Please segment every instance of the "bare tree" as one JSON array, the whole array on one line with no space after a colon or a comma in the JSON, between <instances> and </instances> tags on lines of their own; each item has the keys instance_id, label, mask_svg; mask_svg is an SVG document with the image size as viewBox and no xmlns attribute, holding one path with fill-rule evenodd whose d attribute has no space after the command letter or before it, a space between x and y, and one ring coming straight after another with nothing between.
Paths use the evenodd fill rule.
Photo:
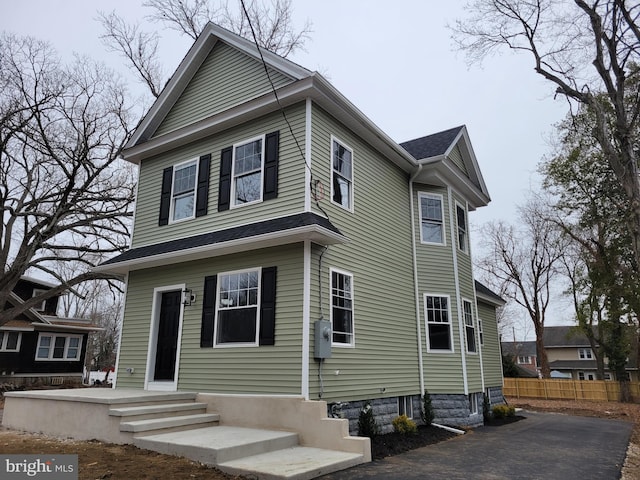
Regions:
<instances>
[{"instance_id":1,"label":"bare tree","mask_svg":"<svg viewBox=\"0 0 640 480\"><path fill-rule=\"evenodd\" d=\"M638 172L637 146L632 133L637 130L640 114L640 85L638 81L640 60L640 3L621 0L474 0L467 7L469 18L455 23L454 37L459 47L468 53L470 60L477 61L502 48L529 54L536 72L555 86L557 94L587 108L594 117L592 134L599 144L604 157L615 174L618 184L629 200L630 210L624 215L629 229L636 271L640 271L640 186Z\"/></svg>"},{"instance_id":2,"label":"bare tree","mask_svg":"<svg viewBox=\"0 0 640 480\"><path fill-rule=\"evenodd\" d=\"M552 295L551 288L558 271L558 262L562 254L563 248L561 236L553 223L547 221L543 215L540 201L533 200L518 210L521 217L522 230L502 222L487 223L483 228L483 245L488 253L478 261L478 266L495 280L500 286L503 295L525 309L533 325L536 338L536 349L543 377L549 378L550 370L544 346L543 336L546 314Z\"/></svg>"},{"instance_id":3,"label":"bare tree","mask_svg":"<svg viewBox=\"0 0 640 480\"><path fill-rule=\"evenodd\" d=\"M127 106L126 90L113 73L86 58L78 57L69 65L62 64L54 50L45 42L3 34L0 39L0 207L3 216L0 226L0 262L3 274L0 278L0 305L4 306L21 276L28 272L55 278L59 285L21 304L0 312L0 325L46 299L59 294L89 279L113 279L111 275L94 273L89 269L108 255L122 251L128 240L134 193L133 168L117 157L132 132L133 120ZM56 265L61 262L72 262L84 266L78 274L67 276Z\"/></svg>"},{"instance_id":4,"label":"bare tree","mask_svg":"<svg viewBox=\"0 0 640 480\"><path fill-rule=\"evenodd\" d=\"M248 2L238 1L236 9L230 8L228 2L220 3L210 0L148 0L142 4L152 11L146 18L151 22L163 24L166 28L188 36L195 40L209 22L214 22L242 36L253 40L252 25L258 42L261 47L285 57L302 48L311 31L310 22L306 22L301 29L296 30L293 25L291 0L272 0L268 3L252 0ZM125 59L131 68L148 87L153 97L158 97L166 80L158 58L158 34L143 31L139 24L129 24L114 12L108 14L100 13L98 17L105 32L101 37L108 49L120 53Z\"/></svg>"}]
</instances>

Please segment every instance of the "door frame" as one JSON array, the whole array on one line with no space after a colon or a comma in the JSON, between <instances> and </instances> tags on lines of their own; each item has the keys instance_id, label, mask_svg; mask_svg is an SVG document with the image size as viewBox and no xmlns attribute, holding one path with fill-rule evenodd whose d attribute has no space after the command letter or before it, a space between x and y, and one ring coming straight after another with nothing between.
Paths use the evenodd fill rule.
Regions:
<instances>
[{"instance_id":1,"label":"door frame","mask_svg":"<svg viewBox=\"0 0 640 480\"><path fill-rule=\"evenodd\" d=\"M179 310L178 333L175 368L173 381L154 381L155 359L156 355L158 331L160 316L162 294L171 291L178 291L183 292L187 286L183 283L159 287L154 288L153 294L149 336L144 385L144 390L161 391L177 391L179 365L181 353L181 341L183 325L184 307L183 301Z\"/></svg>"}]
</instances>

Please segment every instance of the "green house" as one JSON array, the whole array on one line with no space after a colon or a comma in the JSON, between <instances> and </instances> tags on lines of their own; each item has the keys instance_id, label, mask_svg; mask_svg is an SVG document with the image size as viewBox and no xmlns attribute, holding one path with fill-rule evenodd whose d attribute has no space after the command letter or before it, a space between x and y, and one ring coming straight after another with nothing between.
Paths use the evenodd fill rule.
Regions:
<instances>
[{"instance_id":1,"label":"green house","mask_svg":"<svg viewBox=\"0 0 640 480\"><path fill-rule=\"evenodd\" d=\"M399 144L382 131L322 76L268 51L259 52L253 43L210 23L194 44L124 150L125 159L140 166L134 226L130 250L96 268L126 276L126 302L117 367L116 386L149 390L210 392L241 395L292 396L326 401L331 413L355 420L365 401L372 405L382 427L401 412L420 419L421 394L428 390L439 422L461 425L481 424L484 395L493 402L502 402L502 375L495 311L504 301L474 280L467 215L490 201L465 125Z\"/></svg>"}]
</instances>

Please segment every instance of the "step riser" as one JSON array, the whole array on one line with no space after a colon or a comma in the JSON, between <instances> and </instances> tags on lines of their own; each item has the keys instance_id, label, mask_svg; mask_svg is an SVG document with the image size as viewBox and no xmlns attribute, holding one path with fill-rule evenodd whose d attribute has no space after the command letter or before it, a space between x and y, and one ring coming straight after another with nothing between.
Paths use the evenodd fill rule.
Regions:
<instances>
[{"instance_id":1,"label":"step riser","mask_svg":"<svg viewBox=\"0 0 640 480\"><path fill-rule=\"evenodd\" d=\"M218 422L210 422L208 423L194 424L153 430L138 432L128 432L133 434L134 444L136 439L159 434L179 432L193 430L210 427L214 427L218 426Z\"/></svg>"},{"instance_id":2,"label":"step riser","mask_svg":"<svg viewBox=\"0 0 640 480\"><path fill-rule=\"evenodd\" d=\"M192 415L201 415L206 414L206 408L199 408L197 409L187 409L171 411L159 412L144 414L134 415L130 415L125 417L121 417L121 422L126 423L136 421L156 419L169 419L173 417L180 416L180 417Z\"/></svg>"},{"instance_id":3,"label":"step riser","mask_svg":"<svg viewBox=\"0 0 640 480\"><path fill-rule=\"evenodd\" d=\"M192 402L190 403L182 403L150 405L144 406L111 408L108 415L112 416L121 417L128 420L134 417L138 417L143 415L158 414L171 414L177 412L197 412L204 409L206 412L207 405L203 403L198 403Z\"/></svg>"}]
</instances>

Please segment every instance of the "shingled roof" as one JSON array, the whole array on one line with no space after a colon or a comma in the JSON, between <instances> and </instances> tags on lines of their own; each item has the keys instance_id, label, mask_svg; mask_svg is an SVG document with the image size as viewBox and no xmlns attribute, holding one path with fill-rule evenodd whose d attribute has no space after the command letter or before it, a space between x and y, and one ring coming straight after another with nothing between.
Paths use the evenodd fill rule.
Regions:
<instances>
[{"instance_id":1,"label":"shingled roof","mask_svg":"<svg viewBox=\"0 0 640 480\"><path fill-rule=\"evenodd\" d=\"M417 160L434 157L445 154L464 127L460 126L450 129L399 144L412 155Z\"/></svg>"}]
</instances>

